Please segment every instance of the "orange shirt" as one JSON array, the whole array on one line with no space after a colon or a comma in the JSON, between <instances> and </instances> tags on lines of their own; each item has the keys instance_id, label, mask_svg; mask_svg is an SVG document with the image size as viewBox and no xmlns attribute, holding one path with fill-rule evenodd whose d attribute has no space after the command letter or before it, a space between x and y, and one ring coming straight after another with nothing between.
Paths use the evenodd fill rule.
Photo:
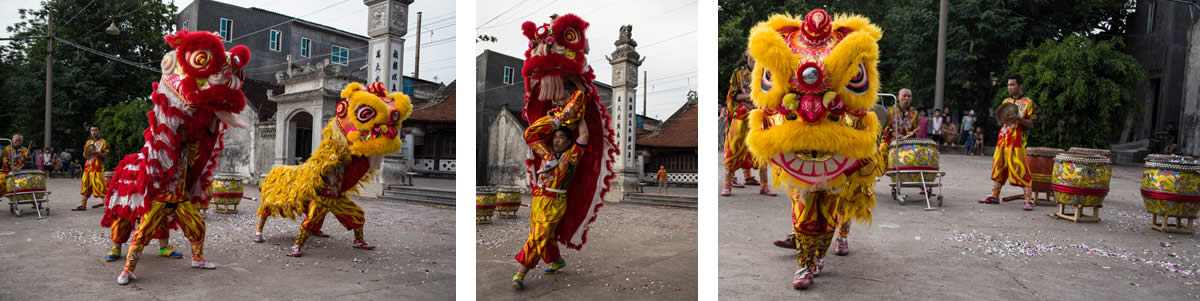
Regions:
<instances>
[{"instance_id":1,"label":"orange shirt","mask_svg":"<svg viewBox=\"0 0 1200 301\"><path fill-rule=\"evenodd\" d=\"M667 171L664 169L660 169L657 173L658 179L659 181L663 181L667 180Z\"/></svg>"},{"instance_id":2,"label":"orange shirt","mask_svg":"<svg viewBox=\"0 0 1200 301\"><path fill-rule=\"evenodd\" d=\"M997 143L997 147L1025 147L1026 143L1026 135L1024 135L1024 128L1019 123L1019 121L1013 121L1012 123L1003 125L999 134ZM1037 119L1033 101L1026 97L1018 99L1007 98L1002 102L1007 103L1015 103L1018 108L1018 117L1025 119L1035 120Z\"/></svg>"}]
</instances>

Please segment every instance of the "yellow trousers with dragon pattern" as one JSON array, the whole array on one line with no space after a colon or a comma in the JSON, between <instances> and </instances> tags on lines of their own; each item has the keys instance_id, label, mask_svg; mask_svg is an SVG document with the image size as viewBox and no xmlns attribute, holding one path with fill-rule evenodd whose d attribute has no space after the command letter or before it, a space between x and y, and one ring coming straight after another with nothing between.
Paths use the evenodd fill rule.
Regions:
<instances>
[{"instance_id":1,"label":"yellow trousers with dragon pattern","mask_svg":"<svg viewBox=\"0 0 1200 301\"><path fill-rule=\"evenodd\" d=\"M530 228L530 233L522 249L514 258L526 268L533 268L537 263L538 258L547 263L556 261L561 258L555 237L556 229L566 211L566 193L559 193L547 192L543 194L535 193L531 203ZM555 194L557 197L547 197L548 194Z\"/></svg>"}]
</instances>

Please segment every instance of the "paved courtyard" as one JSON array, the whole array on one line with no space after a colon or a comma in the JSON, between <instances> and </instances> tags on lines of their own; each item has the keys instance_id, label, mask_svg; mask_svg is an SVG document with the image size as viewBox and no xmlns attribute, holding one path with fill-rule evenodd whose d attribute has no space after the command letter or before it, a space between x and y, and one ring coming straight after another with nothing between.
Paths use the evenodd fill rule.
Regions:
<instances>
[{"instance_id":1,"label":"paved courtyard","mask_svg":"<svg viewBox=\"0 0 1200 301\"><path fill-rule=\"evenodd\" d=\"M513 258L526 240L529 229L529 196L525 195L516 219L494 219L494 223L476 225L476 296L478 300L522 300L531 299L554 300L584 299L593 300L697 300L697 210L622 203L609 203L600 208L598 217L588 235L588 242L581 251L560 247L567 266L561 274L545 275L539 272L547 266L543 263L527 275L524 290L518 291L511 287L511 278L519 266Z\"/></svg>"},{"instance_id":2,"label":"paved courtyard","mask_svg":"<svg viewBox=\"0 0 1200 301\"><path fill-rule=\"evenodd\" d=\"M139 279L124 287L115 283L124 261L106 262L102 259L111 245L108 228L99 227L101 208L78 212L69 211L79 203L79 179L49 179L48 186L52 192L49 218L39 220L31 209L22 218L3 212L0 220L0 300L27 300L42 299L61 300L104 299L167 299L253 300L270 299L330 299L344 297L367 300L392 299L401 296L418 300L453 300L455 295L454 209L375 200L371 198L355 198L366 214L365 238L379 248L371 251L350 248L353 235L329 216L324 230L333 237L309 239L304 257L295 258L284 255L295 239L299 223L288 219L271 219L264 231L266 242L256 245L252 240L257 219L254 213L258 203L244 200L237 214L208 214L205 256L219 266L214 270L190 269L188 258L172 259L157 256L157 241L147 247L136 272ZM170 241L179 253L190 254L189 244L180 231L172 231ZM246 186L246 196L258 197L257 186Z\"/></svg>"},{"instance_id":3,"label":"paved courtyard","mask_svg":"<svg viewBox=\"0 0 1200 301\"><path fill-rule=\"evenodd\" d=\"M1166 234L1152 230L1139 191L1142 168L1138 166L1115 166L1110 192L1101 210L1099 223L1077 224L1048 217L1055 207L1041 206L1030 212L1022 211L1020 200L991 206L976 203L990 191L990 157L942 154L941 169L949 174L944 179L944 206L929 212L913 188L908 190L909 202L902 206L890 197L887 178L876 183L877 201L872 224L854 224L850 237L850 256L827 256L825 270L810 289L798 292L790 287L793 272L797 269L795 251L775 247L771 243L790 232L790 203L786 196L768 197L758 195L756 186L735 190L732 197L719 197L719 297L723 300L760 300L804 297L825 300L903 299L910 300L954 299L959 300L1069 300L1092 299L1118 300L1163 299L1171 300L1200 298L1200 242L1195 235ZM1019 188L1006 186L1001 196L1020 194Z\"/></svg>"}]
</instances>

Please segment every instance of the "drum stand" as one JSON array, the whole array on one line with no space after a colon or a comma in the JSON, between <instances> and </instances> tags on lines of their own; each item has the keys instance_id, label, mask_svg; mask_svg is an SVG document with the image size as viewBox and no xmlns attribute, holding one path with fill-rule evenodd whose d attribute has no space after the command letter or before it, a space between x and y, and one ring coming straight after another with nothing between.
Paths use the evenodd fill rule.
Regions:
<instances>
[{"instance_id":1,"label":"drum stand","mask_svg":"<svg viewBox=\"0 0 1200 301\"><path fill-rule=\"evenodd\" d=\"M1170 233L1193 234L1194 230L1193 224L1194 218L1153 214L1150 226L1153 229L1165 233ZM1173 224L1169 221L1172 217L1175 219ZM1159 221L1159 217L1163 217L1161 223Z\"/></svg>"},{"instance_id":2,"label":"drum stand","mask_svg":"<svg viewBox=\"0 0 1200 301\"><path fill-rule=\"evenodd\" d=\"M931 197L935 195L931 192L932 188L937 188L936 198L938 207L942 206L943 197L941 187L941 179L947 173L938 171L901 171L893 169L886 172L884 175L892 178L892 183L890 184L892 197L902 205L906 204L906 198L901 189L905 187L914 188L921 188L927 206L925 210L929 211L937 209L932 206ZM921 181L909 182L903 182L899 180L900 175L908 175L906 174L918 175ZM937 179L932 183L925 181L926 177L933 177Z\"/></svg>"},{"instance_id":3,"label":"drum stand","mask_svg":"<svg viewBox=\"0 0 1200 301\"><path fill-rule=\"evenodd\" d=\"M1033 191L1032 196L1034 200L1035 205L1040 206L1051 206L1057 204L1057 202L1053 200L1053 192L1045 192ZM1023 200L1024 196L1022 192L1022 194L1020 194L1009 196L1002 198L1001 201L1006 202L1017 200ZM1039 198L1039 193L1045 195L1045 198Z\"/></svg>"},{"instance_id":4,"label":"drum stand","mask_svg":"<svg viewBox=\"0 0 1200 301\"><path fill-rule=\"evenodd\" d=\"M1099 210L1103 205L1090 206L1076 205L1068 205L1059 203L1057 212L1050 214L1050 217L1058 219L1064 219L1072 221L1076 223L1096 223L1100 221L1099 214ZM1083 214L1082 211L1086 207L1092 208L1092 215ZM1073 212L1065 212L1065 209L1069 206L1074 208Z\"/></svg>"},{"instance_id":5,"label":"drum stand","mask_svg":"<svg viewBox=\"0 0 1200 301\"><path fill-rule=\"evenodd\" d=\"M9 204L11 213L18 217L23 216L23 210L19 209L19 205L33 204L40 220L48 216L49 216L49 208L44 206L44 203L49 200L47 196L52 192L46 191L38 191L36 192L31 192L11 193L7 195L10 200ZM32 198L28 200L16 200L16 196L28 195ZM45 216L42 215L43 208L45 211Z\"/></svg>"}]
</instances>

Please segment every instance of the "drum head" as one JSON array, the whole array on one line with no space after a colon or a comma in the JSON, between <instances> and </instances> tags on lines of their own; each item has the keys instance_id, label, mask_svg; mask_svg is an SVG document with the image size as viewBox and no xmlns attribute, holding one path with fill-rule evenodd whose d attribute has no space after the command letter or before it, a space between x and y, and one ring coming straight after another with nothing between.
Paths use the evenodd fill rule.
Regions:
<instances>
[{"instance_id":1,"label":"drum head","mask_svg":"<svg viewBox=\"0 0 1200 301\"><path fill-rule=\"evenodd\" d=\"M884 106L879 104L875 104L870 110L875 113L878 120L879 120L880 128L883 129L888 124L889 118L887 110Z\"/></svg>"},{"instance_id":2,"label":"drum head","mask_svg":"<svg viewBox=\"0 0 1200 301\"><path fill-rule=\"evenodd\" d=\"M996 110L995 117L999 125L1003 126L1010 123L1014 121L1013 119L1009 119L1009 115L1016 113L1019 109L1015 103L1002 103Z\"/></svg>"}]
</instances>

